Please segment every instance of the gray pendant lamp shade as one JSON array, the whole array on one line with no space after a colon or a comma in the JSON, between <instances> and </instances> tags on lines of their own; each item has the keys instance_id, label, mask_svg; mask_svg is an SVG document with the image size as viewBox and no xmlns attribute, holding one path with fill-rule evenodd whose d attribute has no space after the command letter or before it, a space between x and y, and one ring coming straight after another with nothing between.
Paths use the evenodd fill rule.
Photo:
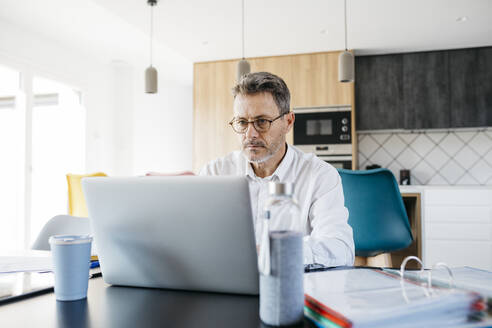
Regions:
<instances>
[{"instance_id":1,"label":"gray pendant lamp shade","mask_svg":"<svg viewBox=\"0 0 492 328\"><path fill-rule=\"evenodd\" d=\"M247 74L251 72L251 68L250 64L247 60L243 59L239 61L237 67L237 81L239 81L243 75Z\"/></svg>"},{"instance_id":2,"label":"gray pendant lamp shade","mask_svg":"<svg viewBox=\"0 0 492 328\"><path fill-rule=\"evenodd\" d=\"M338 73L339 81L342 82L352 82L354 81L355 71L355 60L354 56L351 52L347 51L343 51L345 52L340 53L338 61Z\"/></svg>"},{"instance_id":3,"label":"gray pendant lamp shade","mask_svg":"<svg viewBox=\"0 0 492 328\"><path fill-rule=\"evenodd\" d=\"M239 81L243 75L247 74L251 72L251 67L249 62L245 59L244 54L244 0L242 0L242 60L239 61L237 67L237 81Z\"/></svg>"},{"instance_id":4,"label":"gray pendant lamp shade","mask_svg":"<svg viewBox=\"0 0 492 328\"><path fill-rule=\"evenodd\" d=\"M344 19L345 25L344 29L345 39L345 52L340 53L338 61L338 78L340 82L353 82L355 78L355 59L353 54L347 50L347 17L346 0L344 0Z\"/></svg>"},{"instance_id":5,"label":"gray pendant lamp shade","mask_svg":"<svg viewBox=\"0 0 492 328\"><path fill-rule=\"evenodd\" d=\"M157 93L158 87L158 74L156 69L152 66L149 66L145 71L145 92L148 93Z\"/></svg>"},{"instance_id":6,"label":"gray pendant lamp shade","mask_svg":"<svg viewBox=\"0 0 492 328\"><path fill-rule=\"evenodd\" d=\"M151 25L150 32L150 65L145 71L145 93L157 93L158 89L158 73L156 69L152 66L153 40L153 6L157 5L157 0L148 0L147 2L151 9L150 24Z\"/></svg>"}]
</instances>

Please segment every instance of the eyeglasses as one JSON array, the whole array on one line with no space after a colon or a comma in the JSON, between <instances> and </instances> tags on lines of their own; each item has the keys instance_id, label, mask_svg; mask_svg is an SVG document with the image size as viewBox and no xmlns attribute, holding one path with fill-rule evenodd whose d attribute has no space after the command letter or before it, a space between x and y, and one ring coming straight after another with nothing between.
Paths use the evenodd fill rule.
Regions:
<instances>
[{"instance_id":1,"label":"eyeglasses","mask_svg":"<svg viewBox=\"0 0 492 328\"><path fill-rule=\"evenodd\" d=\"M267 132L270 128L272 123L277 120L283 116L288 113L284 113L273 119L259 118L254 120L238 119L234 119L229 122L232 128L236 133L241 134L246 132L248 128L250 123L253 123L254 128L257 132L262 133Z\"/></svg>"}]
</instances>

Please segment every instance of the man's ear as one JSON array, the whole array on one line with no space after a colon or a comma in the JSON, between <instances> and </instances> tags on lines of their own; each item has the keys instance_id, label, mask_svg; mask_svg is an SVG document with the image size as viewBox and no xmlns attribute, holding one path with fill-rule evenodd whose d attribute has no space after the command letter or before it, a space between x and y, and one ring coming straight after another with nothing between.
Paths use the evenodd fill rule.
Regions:
<instances>
[{"instance_id":1,"label":"man's ear","mask_svg":"<svg viewBox=\"0 0 492 328\"><path fill-rule=\"evenodd\" d=\"M286 120L288 125L287 126L286 133L288 133L292 128L295 121L295 116L294 112L290 111L289 113L285 115Z\"/></svg>"}]
</instances>

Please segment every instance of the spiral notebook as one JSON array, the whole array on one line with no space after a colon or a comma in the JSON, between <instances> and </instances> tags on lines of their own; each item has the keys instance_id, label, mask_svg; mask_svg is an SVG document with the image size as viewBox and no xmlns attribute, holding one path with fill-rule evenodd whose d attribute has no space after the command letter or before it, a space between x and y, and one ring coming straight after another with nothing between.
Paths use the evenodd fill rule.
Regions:
<instances>
[{"instance_id":1,"label":"spiral notebook","mask_svg":"<svg viewBox=\"0 0 492 328\"><path fill-rule=\"evenodd\" d=\"M428 287L423 284L406 279L374 269L349 269L310 273L305 275L304 288L306 296L305 301L305 315L321 327L399 327L454 326L466 323L469 317L484 310L483 301L479 294L455 289Z\"/></svg>"}]
</instances>

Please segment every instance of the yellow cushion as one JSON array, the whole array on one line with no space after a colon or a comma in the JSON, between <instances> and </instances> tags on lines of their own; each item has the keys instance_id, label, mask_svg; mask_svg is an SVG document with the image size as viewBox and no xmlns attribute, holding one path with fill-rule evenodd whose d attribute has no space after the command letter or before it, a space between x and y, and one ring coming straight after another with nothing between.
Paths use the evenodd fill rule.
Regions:
<instances>
[{"instance_id":1,"label":"yellow cushion","mask_svg":"<svg viewBox=\"0 0 492 328\"><path fill-rule=\"evenodd\" d=\"M68 184L68 191L69 211L69 215L81 217L88 217L88 213L84 195L83 194L81 183L82 178L89 177L104 176L108 176L102 172L98 172L96 173L78 175L80 174L70 174L70 173L66 175Z\"/></svg>"}]
</instances>

